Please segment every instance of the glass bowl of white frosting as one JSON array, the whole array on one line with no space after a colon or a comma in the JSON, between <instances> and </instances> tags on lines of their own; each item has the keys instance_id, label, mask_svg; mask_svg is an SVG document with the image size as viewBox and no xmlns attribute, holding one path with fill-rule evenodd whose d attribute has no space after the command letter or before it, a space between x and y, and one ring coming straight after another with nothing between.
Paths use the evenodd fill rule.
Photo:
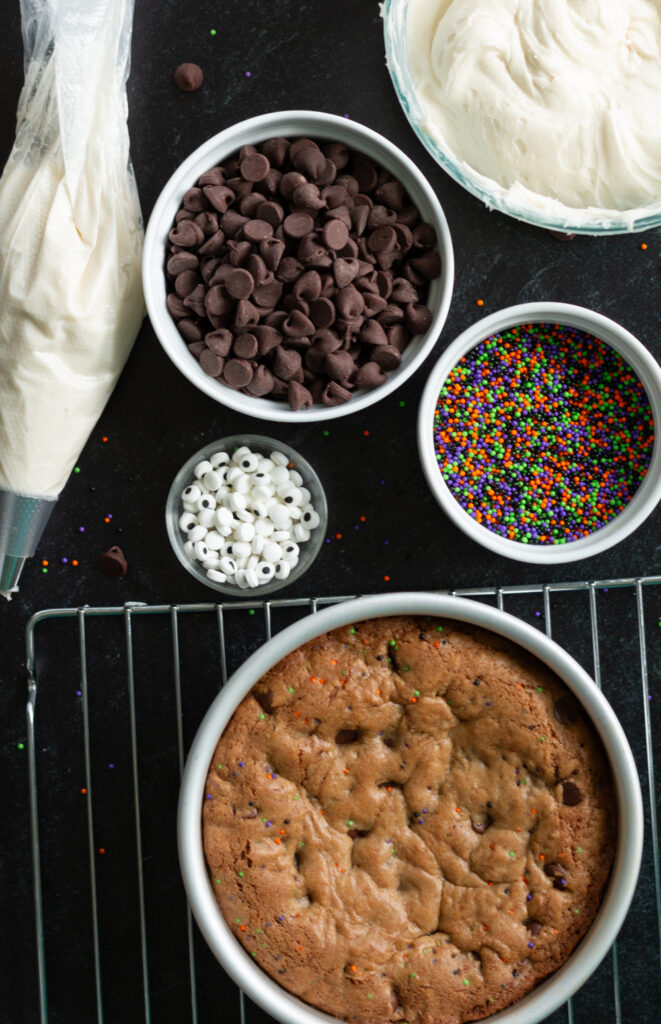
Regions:
<instances>
[{"instance_id":1,"label":"glass bowl of white frosting","mask_svg":"<svg viewBox=\"0 0 661 1024\"><path fill-rule=\"evenodd\" d=\"M510 0L386 0L382 7L387 64L398 98L414 131L434 158L452 178L491 208L537 226L566 233L613 234L649 229L661 224L661 122L658 117L658 97L661 93L661 0L595 0L549 0L542 4Z\"/></svg>"}]
</instances>

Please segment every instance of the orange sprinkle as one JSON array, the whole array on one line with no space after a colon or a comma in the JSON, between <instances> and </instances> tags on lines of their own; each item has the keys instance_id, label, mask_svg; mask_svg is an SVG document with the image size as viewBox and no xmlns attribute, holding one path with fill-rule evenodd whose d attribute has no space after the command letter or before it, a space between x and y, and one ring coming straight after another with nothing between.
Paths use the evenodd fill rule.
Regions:
<instances>
[{"instance_id":1,"label":"orange sprinkle","mask_svg":"<svg viewBox=\"0 0 661 1024\"><path fill-rule=\"evenodd\" d=\"M486 925L482 925L481 927L483 931L487 931L487 927Z\"/></svg>"},{"instance_id":2,"label":"orange sprinkle","mask_svg":"<svg viewBox=\"0 0 661 1024\"><path fill-rule=\"evenodd\" d=\"M477 299L476 301L476 305L480 307L484 305L484 300L480 299Z\"/></svg>"},{"instance_id":3,"label":"orange sprinkle","mask_svg":"<svg viewBox=\"0 0 661 1024\"><path fill-rule=\"evenodd\" d=\"M323 815L325 815L325 810L323 809L321 809L320 813Z\"/></svg>"},{"instance_id":4,"label":"orange sprinkle","mask_svg":"<svg viewBox=\"0 0 661 1024\"><path fill-rule=\"evenodd\" d=\"M557 929L555 928L552 929L553 934L557 934Z\"/></svg>"},{"instance_id":5,"label":"orange sprinkle","mask_svg":"<svg viewBox=\"0 0 661 1024\"><path fill-rule=\"evenodd\" d=\"M488 883L487 883L489 887L492 887L493 886L493 882L492 881L488 881Z\"/></svg>"},{"instance_id":6,"label":"orange sprinkle","mask_svg":"<svg viewBox=\"0 0 661 1024\"><path fill-rule=\"evenodd\" d=\"M456 807L455 810L457 813L461 813L461 809L460 807Z\"/></svg>"},{"instance_id":7,"label":"orange sprinkle","mask_svg":"<svg viewBox=\"0 0 661 1024\"><path fill-rule=\"evenodd\" d=\"M99 849L98 853L102 855L106 853L106 849L104 848L99 848Z\"/></svg>"},{"instance_id":8,"label":"orange sprinkle","mask_svg":"<svg viewBox=\"0 0 661 1024\"><path fill-rule=\"evenodd\" d=\"M246 931L246 927L245 925L241 925L240 928L241 931L244 932Z\"/></svg>"},{"instance_id":9,"label":"orange sprinkle","mask_svg":"<svg viewBox=\"0 0 661 1024\"><path fill-rule=\"evenodd\" d=\"M489 844L489 848L492 850L494 850L494 844Z\"/></svg>"},{"instance_id":10,"label":"orange sprinkle","mask_svg":"<svg viewBox=\"0 0 661 1024\"><path fill-rule=\"evenodd\" d=\"M392 787L390 786L386 786L387 792L391 792L392 791Z\"/></svg>"},{"instance_id":11,"label":"orange sprinkle","mask_svg":"<svg viewBox=\"0 0 661 1024\"><path fill-rule=\"evenodd\" d=\"M82 795L83 794L87 794L87 789L83 787L80 791Z\"/></svg>"},{"instance_id":12,"label":"orange sprinkle","mask_svg":"<svg viewBox=\"0 0 661 1024\"><path fill-rule=\"evenodd\" d=\"M437 648L441 647L440 646L440 640L439 642L438 640L434 642L434 646Z\"/></svg>"},{"instance_id":13,"label":"orange sprinkle","mask_svg":"<svg viewBox=\"0 0 661 1024\"><path fill-rule=\"evenodd\" d=\"M350 966L350 970L352 971L356 971L356 969L357 969L355 965L351 964Z\"/></svg>"},{"instance_id":14,"label":"orange sprinkle","mask_svg":"<svg viewBox=\"0 0 661 1024\"><path fill-rule=\"evenodd\" d=\"M646 243L641 243L640 247L642 251L643 250L646 250L648 247Z\"/></svg>"},{"instance_id":15,"label":"orange sprinkle","mask_svg":"<svg viewBox=\"0 0 661 1024\"><path fill-rule=\"evenodd\" d=\"M78 564L78 560L74 559L71 561L72 566L77 567L79 563Z\"/></svg>"},{"instance_id":16,"label":"orange sprinkle","mask_svg":"<svg viewBox=\"0 0 661 1024\"><path fill-rule=\"evenodd\" d=\"M359 518L360 522L364 522L366 521L366 517L363 515L362 514Z\"/></svg>"},{"instance_id":17,"label":"orange sprinkle","mask_svg":"<svg viewBox=\"0 0 661 1024\"><path fill-rule=\"evenodd\" d=\"M281 840L281 839L276 837L274 841L276 845L280 845L282 841Z\"/></svg>"},{"instance_id":18,"label":"orange sprinkle","mask_svg":"<svg viewBox=\"0 0 661 1024\"><path fill-rule=\"evenodd\" d=\"M364 436L369 436L369 430L364 430L363 432Z\"/></svg>"},{"instance_id":19,"label":"orange sprinkle","mask_svg":"<svg viewBox=\"0 0 661 1024\"><path fill-rule=\"evenodd\" d=\"M285 830L283 829L280 830L280 835L285 835Z\"/></svg>"},{"instance_id":20,"label":"orange sprinkle","mask_svg":"<svg viewBox=\"0 0 661 1024\"><path fill-rule=\"evenodd\" d=\"M335 665L337 664L337 659L331 659L330 664Z\"/></svg>"},{"instance_id":21,"label":"orange sprinkle","mask_svg":"<svg viewBox=\"0 0 661 1024\"><path fill-rule=\"evenodd\" d=\"M101 439L103 443L107 443L109 439L108 440L108 436L103 435Z\"/></svg>"},{"instance_id":22,"label":"orange sprinkle","mask_svg":"<svg viewBox=\"0 0 661 1024\"><path fill-rule=\"evenodd\" d=\"M381 689L378 689L375 691L376 695L380 695L381 693Z\"/></svg>"},{"instance_id":23,"label":"orange sprinkle","mask_svg":"<svg viewBox=\"0 0 661 1024\"><path fill-rule=\"evenodd\" d=\"M532 810L531 808L531 813L534 814L538 813L537 812L537 810L533 808Z\"/></svg>"},{"instance_id":24,"label":"orange sprinkle","mask_svg":"<svg viewBox=\"0 0 661 1024\"><path fill-rule=\"evenodd\" d=\"M49 561L45 559L41 561L42 566L47 566L49 565Z\"/></svg>"},{"instance_id":25,"label":"orange sprinkle","mask_svg":"<svg viewBox=\"0 0 661 1024\"><path fill-rule=\"evenodd\" d=\"M297 947L296 947L298 951L302 951L303 948L302 945L297 945Z\"/></svg>"},{"instance_id":26,"label":"orange sprinkle","mask_svg":"<svg viewBox=\"0 0 661 1024\"><path fill-rule=\"evenodd\" d=\"M110 523L111 520L110 517L106 516L104 519L105 524Z\"/></svg>"},{"instance_id":27,"label":"orange sprinkle","mask_svg":"<svg viewBox=\"0 0 661 1024\"><path fill-rule=\"evenodd\" d=\"M390 576L388 575L384 575L383 579L387 582L390 581Z\"/></svg>"},{"instance_id":28,"label":"orange sprinkle","mask_svg":"<svg viewBox=\"0 0 661 1024\"><path fill-rule=\"evenodd\" d=\"M342 539L342 534L340 533L336 533L336 539Z\"/></svg>"},{"instance_id":29,"label":"orange sprinkle","mask_svg":"<svg viewBox=\"0 0 661 1024\"><path fill-rule=\"evenodd\" d=\"M412 704L417 702L417 698L415 697L413 697L410 699Z\"/></svg>"},{"instance_id":30,"label":"orange sprinkle","mask_svg":"<svg viewBox=\"0 0 661 1024\"><path fill-rule=\"evenodd\" d=\"M348 774L349 772L348 768L344 768L343 771L344 774Z\"/></svg>"},{"instance_id":31,"label":"orange sprinkle","mask_svg":"<svg viewBox=\"0 0 661 1024\"><path fill-rule=\"evenodd\" d=\"M544 860L545 860L545 855L541 853L539 855L539 859Z\"/></svg>"}]
</instances>

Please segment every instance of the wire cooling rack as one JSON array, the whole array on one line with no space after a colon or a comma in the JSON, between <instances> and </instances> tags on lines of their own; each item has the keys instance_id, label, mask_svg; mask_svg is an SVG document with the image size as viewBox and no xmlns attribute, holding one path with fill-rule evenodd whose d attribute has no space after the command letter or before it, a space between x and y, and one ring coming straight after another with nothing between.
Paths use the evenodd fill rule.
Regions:
<instances>
[{"instance_id":1,"label":"wire cooling rack","mask_svg":"<svg viewBox=\"0 0 661 1024\"><path fill-rule=\"evenodd\" d=\"M37 962L35 1003L41 1024L154 1022L263 1024L270 1019L234 986L210 954L187 909L176 860L175 820L177 792L185 755L201 717L218 689L245 657L286 624L346 597L308 599L44 610L31 617L26 629L28 684L27 725ZM641 874L633 905L611 954L567 1005L547 1019L551 1024L659 1024L661 1000L661 879L654 764L661 759L660 727L654 701L661 693L661 576L645 578L442 591L494 604L533 624L561 643L588 671L611 702L628 735L639 770L646 813L646 837Z\"/></svg>"}]
</instances>

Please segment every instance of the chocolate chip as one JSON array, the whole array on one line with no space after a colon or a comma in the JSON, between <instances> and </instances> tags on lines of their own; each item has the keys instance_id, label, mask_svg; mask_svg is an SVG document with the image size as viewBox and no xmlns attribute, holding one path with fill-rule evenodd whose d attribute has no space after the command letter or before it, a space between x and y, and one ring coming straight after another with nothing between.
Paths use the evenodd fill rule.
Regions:
<instances>
[{"instance_id":1,"label":"chocolate chip","mask_svg":"<svg viewBox=\"0 0 661 1024\"><path fill-rule=\"evenodd\" d=\"M482 820L471 820L471 823L473 831L480 835L484 834L489 827L493 824L493 818L487 813Z\"/></svg>"},{"instance_id":2,"label":"chocolate chip","mask_svg":"<svg viewBox=\"0 0 661 1024\"><path fill-rule=\"evenodd\" d=\"M236 388L246 387L252 381L253 375L253 370L249 362L242 359L233 358L226 361L223 370L223 378L227 383Z\"/></svg>"},{"instance_id":3,"label":"chocolate chip","mask_svg":"<svg viewBox=\"0 0 661 1024\"><path fill-rule=\"evenodd\" d=\"M562 783L563 795L563 803L568 806L576 806L582 801L583 796L579 788L575 784L570 781Z\"/></svg>"},{"instance_id":4,"label":"chocolate chip","mask_svg":"<svg viewBox=\"0 0 661 1024\"><path fill-rule=\"evenodd\" d=\"M410 303L406 305L405 313L406 325L412 334L422 334L426 332L431 325L432 319L431 311L425 305L418 303Z\"/></svg>"},{"instance_id":5,"label":"chocolate chip","mask_svg":"<svg viewBox=\"0 0 661 1024\"><path fill-rule=\"evenodd\" d=\"M125 557L121 548L117 546L113 546L99 556L99 567L102 573L111 578L120 578L126 575L127 569L127 562Z\"/></svg>"},{"instance_id":6,"label":"chocolate chip","mask_svg":"<svg viewBox=\"0 0 661 1024\"><path fill-rule=\"evenodd\" d=\"M329 407L333 407L344 403L351 398L351 392L336 381L330 380L321 393L320 399L322 404Z\"/></svg>"},{"instance_id":7,"label":"chocolate chip","mask_svg":"<svg viewBox=\"0 0 661 1024\"><path fill-rule=\"evenodd\" d=\"M568 233L556 230L549 229L549 234L555 239L562 242L567 242L572 240L576 237L575 233Z\"/></svg>"},{"instance_id":8,"label":"chocolate chip","mask_svg":"<svg viewBox=\"0 0 661 1024\"><path fill-rule=\"evenodd\" d=\"M329 248L336 251L342 249L347 243L349 239L349 232L345 223L340 218L332 218L325 223L322 233L324 244Z\"/></svg>"},{"instance_id":9,"label":"chocolate chip","mask_svg":"<svg viewBox=\"0 0 661 1024\"><path fill-rule=\"evenodd\" d=\"M294 150L292 161L295 169L311 179L316 179L323 173L326 167L326 156L315 146L307 146L298 151Z\"/></svg>"},{"instance_id":10,"label":"chocolate chip","mask_svg":"<svg viewBox=\"0 0 661 1024\"><path fill-rule=\"evenodd\" d=\"M368 237L367 242L368 248L375 253L389 253L397 247L397 236L395 231L391 226L384 225L373 230Z\"/></svg>"},{"instance_id":11,"label":"chocolate chip","mask_svg":"<svg viewBox=\"0 0 661 1024\"><path fill-rule=\"evenodd\" d=\"M348 836L353 839L365 837L369 834L370 830L364 829L352 828L347 831Z\"/></svg>"},{"instance_id":12,"label":"chocolate chip","mask_svg":"<svg viewBox=\"0 0 661 1024\"><path fill-rule=\"evenodd\" d=\"M217 377L222 373L224 365L224 359L208 348L200 353L199 359L201 367L206 374L212 377Z\"/></svg>"},{"instance_id":13,"label":"chocolate chip","mask_svg":"<svg viewBox=\"0 0 661 1024\"><path fill-rule=\"evenodd\" d=\"M230 204L236 197L232 189L223 184L221 185L210 185L203 188L204 195L215 209L222 214L226 212Z\"/></svg>"},{"instance_id":14,"label":"chocolate chip","mask_svg":"<svg viewBox=\"0 0 661 1024\"><path fill-rule=\"evenodd\" d=\"M308 389L300 383L295 381L290 381L288 385L288 390L287 395L290 407L293 411L297 411L303 408L310 408L313 403L312 395Z\"/></svg>"},{"instance_id":15,"label":"chocolate chip","mask_svg":"<svg viewBox=\"0 0 661 1024\"><path fill-rule=\"evenodd\" d=\"M540 933L542 929L542 923L534 919L529 918L524 922L526 929L530 932L533 937L537 937Z\"/></svg>"},{"instance_id":16,"label":"chocolate chip","mask_svg":"<svg viewBox=\"0 0 661 1024\"><path fill-rule=\"evenodd\" d=\"M273 225L267 221L256 218L248 221L243 228L243 238L254 244L257 244L270 238L273 234Z\"/></svg>"},{"instance_id":17,"label":"chocolate chip","mask_svg":"<svg viewBox=\"0 0 661 1024\"><path fill-rule=\"evenodd\" d=\"M257 356L259 347L256 336L251 333L243 333L236 337L233 344L233 355L239 358L249 360L253 359Z\"/></svg>"},{"instance_id":18,"label":"chocolate chip","mask_svg":"<svg viewBox=\"0 0 661 1024\"><path fill-rule=\"evenodd\" d=\"M557 862L550 862L544 866L544 872L547 876L555 878L565 877L565 868Z\"/></svg>"},{"instance_id":19,"label":"chocolate chip","mask_svg":"<svg viewBox=\"0 0 661 1024\"><path fill-rule=\"evenodd\" d=\"M302 360L299 352L291 349L286 349L281 345L274 350L274 354L272 368L275 375L282 380L287 382L291 381L302 367Z\"/></svg>"},{"instance_id":20,"label":"chocolate chip","mask_svg":"<svg viewBox=\"0 0 661 1024\"><path fill-rule=\"evenodd\" d=\"M274 308L280 299L282 292L282 286L279 281L274 280L266 283L256 285L253 292L253 300L260 306L266 308Z\"/></svg>"},{"instance_id":21,"label":"chocolate chip","mask_svg":"<svg viewBox=\"0 0 661 1024\"><path fill-rule=\"evenodd\" d=\"M216 354L222 357L228 357L232 346L233 340L231 332L223 327L205 335L205 342L209 349Z\"/></svg>"},{"instance_id":22,"label":"chocolate chip","mask_svg":"<svg viewBox=\"0 0 661 1024\"><path fill-rule=\"evenodd\" d=\"M242 268L238 268L231 271L227 276L225 282L225 288L228 295L235 299L246 299L252 294L254 287L254 280L251 274L246 270Z\"/></svg>"},{"instance_id":23,"label":"chocolate chip","mask_svg":"<svg viewBox=\"0 0 661 1024\"><path fill-rule=\"evenodd\" d=\"M240 164L240 172L244 179L254 183L263 181L266 177L270 169L270 162L266 156L256 152L246 154Z\"/></svg>"},{"instance_id":24,"label":"chocolate chip","mask_svg":"<svg viewBox=\"0 0 661 1024\"><path fill-rule=\"evenodd\" d=\"M344 745L355 742L358 738L359 734L356 730L346 729L342 729L337 732L335 738L336 745Z\"/></svg>"},{"instance_id":25,"label":"chocolate chip","mask_svg":"<svg viewBox=\"0 0 661 1024\"><path fill-rule=\"evenodd\" d=\"M254 696L257 701L265 712L269 712L271 710L273 703L274 695L271 690L260 692L255 692Z\"/></svg>"},{"instance_id":26,"label":"chocolate chip","mask_svg":"<svg viewBox=\"0 0 661 1024\"><path fill-rule=\"evenodd\" d=\"M188 92L195 91L200 88L203 82L203 73L198 64L185 62L179 65L175 70L173 76L174 83L181 91Z\"/></svg>"},{"instance_id":27,"label":"chocolate chip","mask_svg":"<svg viewBox=\"0 0 661 1024\"><path fill-rule=\"evenodd\" d=\"M271 393L274 387L274 377L271 371L265 365L258 365L255 370L252 380L245 387L246 392L256 397L262 397Z\"/></svg>"},{"instance_id":28,"label":"chocolate chip","mask_svg":"<svg viewBox=\"0 0 661 1024\"><path fill-rule=\"evenodd\" d=\"M182 220L177 223L176 227L170 231L168 237L170 242L175 245L182 248L192 248L202 244L205 238L204 233L200 227L193 220Z\"/></svg>"},{"instance_id":29,"label":"chocolate chip","mask_svg":"<svg viewBox=\"0 0 661 1024\"><path fill-rule=\"evenodd\" d=\"M267 157L271 164L279 168L283 166L288 153L290 144L288 140L281 137L277 137L266 140L261 147L262 153Z\"/></svg>"},{"instance_id":30,"label":"chocolate chip","mask_svg":"<svg viewBox=\"0 0 661 1024\"><path fill-rule=\"evenodd\" d=\"M356 387L360 389L370 389L378 386L385 381L386 377L384 370L376 361L368 361L359 368L355 376L354 382Z\"/></svg>"},{"instance_id":31,"label":"chocolate chip","mask_svg":"<svg viewBox=\"0 0 661 1024\"><path fill-rule=\"evenodd\" d=\"M557 721L564 725L573 724L579 719L581 711L581 706L577 698L570 694L561 697L554 703L553 712Z\"/></svg>"},{"instance_id":32,"label":"chocolate chip","mask_svg":"<svg viewBox=\"0 0 661 1024\"><path fill-rule=\"evenodd\" d=\"M325 371L332 380L342 383L348 380L355 368L355 364L353 359L349 353L345 351L334 351L326 354L324 367Z\"/></svg>"}]
</instances>

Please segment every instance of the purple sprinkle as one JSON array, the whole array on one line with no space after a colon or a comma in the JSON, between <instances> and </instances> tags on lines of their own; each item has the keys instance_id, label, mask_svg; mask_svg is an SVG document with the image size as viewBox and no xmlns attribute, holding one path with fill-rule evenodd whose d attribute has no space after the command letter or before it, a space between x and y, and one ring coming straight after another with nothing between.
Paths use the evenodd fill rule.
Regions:
<instances>
[{"instance_id":1,"label":"purple sprinkle","mask_svg":"<svg viewBox=\"0 0 661 1024\"><path fill-rule=\"evenodd\" d=\"M355 525L354 527L354 531L355 529L356 531L360 529L359 525Z\"/></svg>"},{"instance_id":2,"label":"purple sprinkle","mask_svg":"<svg viewBox=\"0 0 661 1024\"><path fill-rule=\"evenodd\" d=\"M492 702L487 701L485 705L489 707L492 706Z\"/></svg>"},{"instance_id":3,"label":"purple sprinkle","mask_svg":"<svg viewBox=\"0 0 661 1024\"><path fill-rule=\"evenodd\" d=\"M384 485L385 483L385 479L384 481L383 479L379 481L380 485Z\"/></svg>"},{"instance_id":4,"label":"purple sprinkle","mask_svg":"<svg viewBox=\"0 0 661 1024\"><path fill-rule=\"evenodd\" d=\"M541 612L539 611L535 611L535 617L539 617L541 616Z\"/></svg>"},{"instance_id":5,"label":"purple sprinkle","mask_svg":"<svg viewBox=\"0 0 661 1024\"><path fill-rule=\"evenodd\" d=\"M268 828L272 826L272 822L268 821L267 820L265 827Z\"/></svg>"},{"instance_id":6,"label":"purple sprinkle","mask_svg":"<svg viewBox=\"0 0 661 1024\"><path fill-rule=\"evenodd\" d=\"M80 526L78 529L78 532L82 533L85 532L85 528L84 526Z\"/></svg>"},{"instance_id":7,"label":"purple sprinkle","mask_svg":"<svg viewBox=\"0 0 661 1024\"><path fill-rule=\"evenodd\" d=\"M325 539L325 543L330 543L330 538L328 537L326 538Z\"/></svg>"},{"instance_id":8,"label":"purple sprinkle","mask_svg":"<svg viewBox=\"0 0 661 1024\"><path fill-rule=\"evenodd\" d=\"M207 799L210 800L212 799L212 794L207 794Z\"/></svg>"},{"instance_id":9,"label":"purple sprinkle","mask_svg":"<svg viewBox=\"0 0 661 1024\"><path fill-rule=\"evenodd\" d=\"M245 77L249 78L252 77L252 73L250 71L246 71L245 73Z\"/></svg>"},{"instance_id":10,"label":"purple sprinkle","mask_svg":"<svg viewBox=\"0 0 661 1024\"><path fill-rule=\"evenodd\" d=\"M108 513L107 516L108 519L111 520L112 520L113 517L112 514Z\"/></svg>"},{"instance_id":11,"label":"purple sprinkle","mask_svg":"<svg viewBox=\"0 0 661 1024\"><path fill-rule=\"evenodd\" d=\"M77 690L76 693L77 696L82 696L82 692L81 690Z\"/></svg>"},{"instance_id":12,"label":"purple sprinkle","mask_svg":"<svg viewBox=\"0 0 661 1024\"><path fill-rule=\"evenodd\" d=\"M389 540L385 540L384 543L385 546L389 545Z\"/></svg>"},{"instance_id":13,"label":"purple sprinkle","mask_svg":"<svg viewBox=\"0 0 661 1024\"><path fill-rule=\"evenodd\" d=\"M437 960L436 959L432 959L432 964L436 964L437 962Z\"/></svg>"},{"instance_id":14,"label":"purple sprinkle","mask_svg":"<svg viewBox=\"0 0 661 1024\"><path fill-rule=\"evenodd\" d=\"M284 920L284 915L280 915L277 920L280 922Z\"/></svg>"},{"instance_id":15,"label":"purple sprinkle","mask_svg":"<svg viewBox=\"0 0 661 1024\"><path fill-rule=\"evenodd\" d=\"M68 564L68 560L66 557L62 557L61 562L63 564Z\"/></svg>"},{"instance_id":16,"label":"purple sprinkle","mask_svg":"<svg viewBox=\"0 0 661 1024\"><path fill-rule=\"evenodd\" d=\"M112 770L115 766L114 763L109 763L108 766L108 768Z\"/></svg>"},{"instance_id":17,"label":"purple sprinkle","mask_svg":"<svg viewBox=\"0 0 661 1024\"><path fill-rule=\"evenodd\" d=\"M418 823L420 824L424 824L424 818L418 818Z\"/></svg>"},{"instance_id":18,"label":"purple sprinkle","mask_svg":"<svg viewBox=\"0 0 661 1024\"><path fill-rule=\"evenodd\" d=\"M533 894L532 893L528 893L526 897L527 902L528 901L532 900L533 896Z\"/></svg>"},{"instance_id":19,"label":"purple sprinkle","mask_svg":"<svg viewBox=\"0 0 661 1024\"><path fill-rule=\"evenodd\" d=\"M532 942L528 942L528 948L533 949L534 947L534 943Z\"/></svg>"},{"instance_id":20,"label":"purple sprinkle","mask_svg":"<svg viewBox=\"0 0 661 1024\"><path fill-rule=\"evenodd\" d=\"M245 762L242 761L238 762L238 763L240 767L244 767L245 766Z\"/></svg>"}]
</instances>

